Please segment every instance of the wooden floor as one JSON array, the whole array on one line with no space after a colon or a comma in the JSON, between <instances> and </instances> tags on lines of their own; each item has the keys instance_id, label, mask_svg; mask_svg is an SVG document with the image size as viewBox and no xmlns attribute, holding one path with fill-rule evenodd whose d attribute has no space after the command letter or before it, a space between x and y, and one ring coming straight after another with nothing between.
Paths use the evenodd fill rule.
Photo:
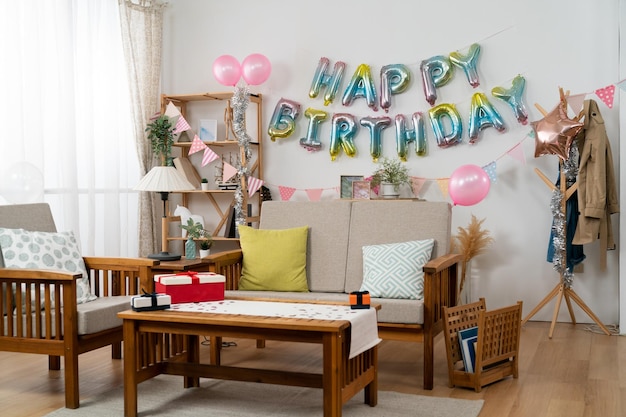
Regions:
<instances>
[{"instance_id":1,"label":"wooden floor","mask_svg":"<svg viewBox=\"0 0 626 417\"><path fill-rule=\"evenodd\" d=\"M520 378L503 380L486 387L479 393L463 388L448 388L447 371L444 342L441 334L437 339L434 389L428 392L421 389L422 366L417 358L421 356L422 348L420 344L384 341L379 349L379 389L399 392L446 397L486 400L480 417L505 417L509 416L548 417L603 417L626 416L626 338L594 333L585 325L557 324L553 337L548 339L549 323L529 322L522 329L520 357ZM47 356L0 352L0 414L5 417L42 416L64 405L62 371L47 371ZM225 348L223 355L224 363L275 366L279 364L293 370L318 370L321 363L319 346L268 341L267 349L256 349L252 340L236 340L237 346ZM106 348L80 356L80 387L81 401L122 384L122 362L110 360L110 349ZM208 353L208 347L203 347L203 355Z\"/></svg>"}]
</instances>

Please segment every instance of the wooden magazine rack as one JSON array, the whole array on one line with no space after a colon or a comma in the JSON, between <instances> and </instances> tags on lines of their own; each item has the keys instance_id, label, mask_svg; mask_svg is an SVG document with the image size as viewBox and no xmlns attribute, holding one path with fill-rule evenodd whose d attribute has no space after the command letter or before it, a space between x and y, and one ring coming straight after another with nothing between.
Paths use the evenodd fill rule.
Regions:
<instances>
[{"instance_id":1,"label":"wooden magazine rack","mask_svg":"<svg viewBox=\"0 0 626 417\"><path fill-rule=\"evenodd\" d=\"M518 362L521 325L522 305L521 301L514 305L486 312L485 300L482 298L476 302L449 308L444 306L444 335L448 360L449 387L455 386L473 388L476 392L480 392L483 386L500 380L508 376L518 377ZM465 371L459 342L458 331L473 327L478 327L478 335L475 351L475 372L471 373Z\"/></svg>"}]
</instances>

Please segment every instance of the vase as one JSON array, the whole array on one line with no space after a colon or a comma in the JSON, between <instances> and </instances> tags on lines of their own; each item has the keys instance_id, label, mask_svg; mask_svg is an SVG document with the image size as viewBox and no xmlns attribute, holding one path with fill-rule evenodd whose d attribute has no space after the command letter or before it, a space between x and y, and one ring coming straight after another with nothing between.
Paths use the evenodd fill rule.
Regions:
<instances>
[{"instance_id":1,"label":"vase","mask_svg":"<svg viewBox=\"0 0 626 417\"><path fill-rule=\"evenodd\" d=\"M206 257L210 255L210 249L200 249L199 252L199 256L201 259Z\"/></svg>"},{"instance_id":2,"label":"vase","mask_svg":"<svg viewBox=\"0 0 626 417\"><path fill-rule=\"evenodd\" d=\"M390 183L381 183L381 194L382 198L398 198L400 194L399 189L396 184Z\"/></svg>"},{"instance_id":3,"label":"vase","mask_svg":"<svg viewBox=\"0 0 626 417\"><path fill-rule=\"evenodd\" d=\"M188 259L195 259L196 257L196 243L192 238L188 238L185 243L185 258Z\"/></svg>"}]
</instances>

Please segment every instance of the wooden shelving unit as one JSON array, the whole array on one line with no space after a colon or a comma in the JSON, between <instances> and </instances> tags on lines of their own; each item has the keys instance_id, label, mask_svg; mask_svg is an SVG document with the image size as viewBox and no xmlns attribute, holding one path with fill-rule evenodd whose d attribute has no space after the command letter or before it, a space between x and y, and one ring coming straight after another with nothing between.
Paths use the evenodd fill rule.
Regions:
<instances>
[{"instance_id":1,"label":"wooden shelving unit","mask_svg":"<svg viewBox=\"0 0 626 417\"><path fill-rule=\"evenodd\" d=\"M195 104L197 108L200 102L209 102L210 109L204 108L200 110L204 118L223 120L222 130L224 134L219 134L218 141L203 142L216 153L221 156L226 152L234 153L239 160L243 159L244 148L240 147L231 127L226 123L229 119L228 113L232 111L230 103L233 93L229 92L207 93L174 95L162 94L161 99L161 113L165 112L169 103L173 103L193 128L197 114L190 120L191 107ZM210 218L217 222L211 231L214 241L239 241L235 238L224 237L229 216L235 204L235 190L218 189L214 184L212 189L206 190L199 189L186 192L177 192L181 197L181 204L189 209L192 203L196 208L200 204L205 204L207 208L195 214L202 214L205 219L205 225ZM253 156L248 165L248 174L262 180L263 169L262 146L262 94L250 94L248 113L254 116L254 124L256 133L249 134L252 138L250 145ZM242 177L240 184L244 198L242 205L245 213L249 204L253 211L246 216L246 223L256 225L259 220L262 200L260 196L260 192L255 194L251 200L247 198L247 182ZM189 153L192 137L186 142L175 142L173 147L179 150L179 157L189 159ZM180 222L180 217L169 214L167 218L169 222ZM168 240L184 240L179 236L168 236ZM216 102L223 103L222 107ZM201 167L195 166L196 170Z\"/></svg>"}]
</instances>

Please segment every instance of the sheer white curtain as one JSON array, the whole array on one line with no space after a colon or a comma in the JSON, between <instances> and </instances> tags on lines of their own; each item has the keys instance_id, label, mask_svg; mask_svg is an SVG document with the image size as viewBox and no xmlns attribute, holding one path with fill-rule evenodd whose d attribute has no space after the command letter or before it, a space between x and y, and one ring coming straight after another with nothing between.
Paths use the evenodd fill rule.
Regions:
<instances>
[{"instance_id":1,"label":"sheer white curtain","mask_svg":"<svg viewBox=\"0 0 626 417\"><path fill-rule=\"evenodd\" d=\"M38 170L43 176L43 200L51 204L58 230L72 230L79 234L83 255L120 256L137 256L137 193L131 189L140 179L129 105L128 85L120 31L119 8L117 0L0 0L0 93L0 113L4 121L0 137L0 185L0 194L6 203L29 202L36 197L38 182L32 178Z\"/></svg>"}]
</instances>

